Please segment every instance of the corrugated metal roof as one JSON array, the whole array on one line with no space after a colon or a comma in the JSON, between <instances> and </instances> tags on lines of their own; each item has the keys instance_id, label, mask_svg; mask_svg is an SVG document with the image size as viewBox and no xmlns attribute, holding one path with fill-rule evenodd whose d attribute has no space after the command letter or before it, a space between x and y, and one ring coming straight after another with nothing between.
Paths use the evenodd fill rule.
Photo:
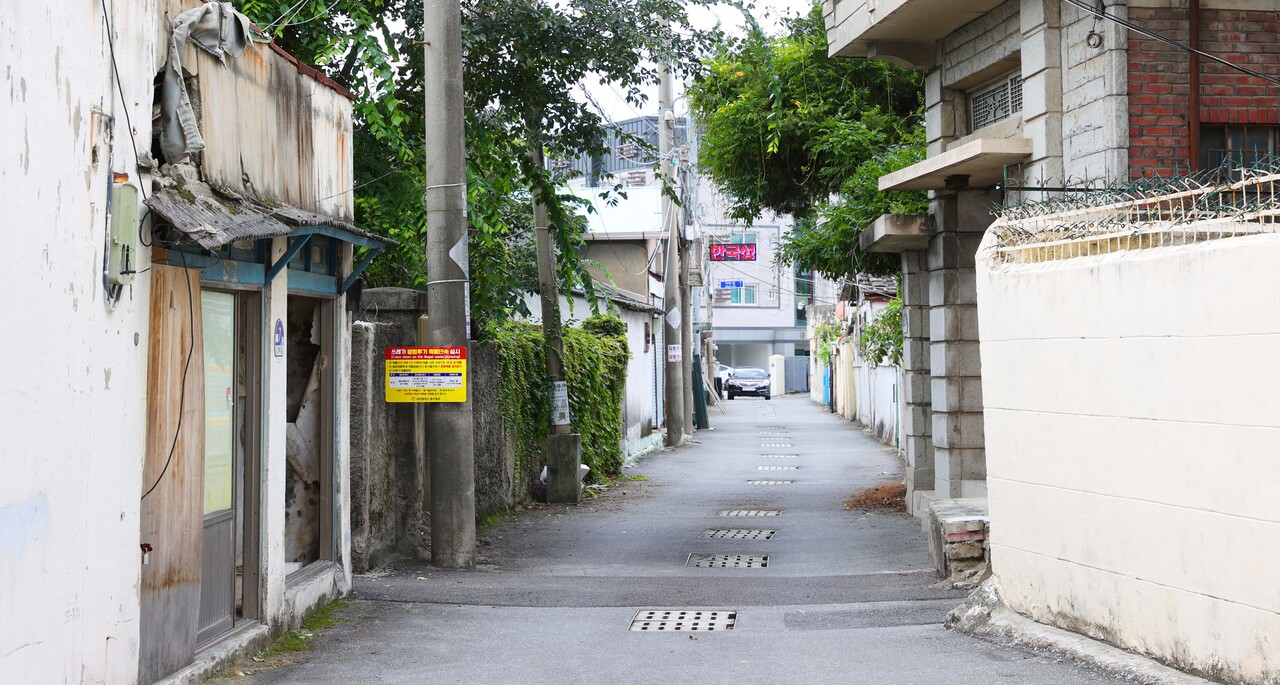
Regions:
<instances>
[{"instance_id":1,"label":"corrugated metal roof","mask_svg":"<svg viewBox=\"0 0 1280 685\"><path fill-rule=\"evenodd\" d=\"M157 177L159 190L146 200L147 206L166 219L177 232L206 249L215 250L231 242L242 239L261 239L289 235L300 226L328 226L371 240L393 245L395 242L360 229L345 220L285 205L271 206L242 197L232 191L221 191L197 179L193 168L166 167L166 173Z\"/></svg>"}]
</instances>

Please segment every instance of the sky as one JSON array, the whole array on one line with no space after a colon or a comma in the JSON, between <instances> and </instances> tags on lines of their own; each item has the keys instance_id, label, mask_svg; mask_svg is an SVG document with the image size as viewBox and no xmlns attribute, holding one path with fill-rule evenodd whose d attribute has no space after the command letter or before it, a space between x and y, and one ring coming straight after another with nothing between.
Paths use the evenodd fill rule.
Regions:
<instances>
[{"instance_id":1,"label":"sky","mask_svg":"<svg viewBox=\"0 0 1280 685\"><path fill-rule=\"evenodd\" d=\"M657 114L657 90L656 86L645 91L649 97L648 103L638 107L630 105L622 96L622 89L610 84L590 81L582 84L611 119L620 121L640 116ZM807 12L812 5L812 0L756 0L753 13L765 33L774 33L779 29L781 17ZM691 23L697 28L713 28L718 21L725 31L733 35L742 35L744 31L744 19L738 9L724 5L719 5L712 7L694 7L689 10ZM678 115L688 111L682 98L683 88L678 82L675 87L676 109Z\"/></svg>"}]
</instances>

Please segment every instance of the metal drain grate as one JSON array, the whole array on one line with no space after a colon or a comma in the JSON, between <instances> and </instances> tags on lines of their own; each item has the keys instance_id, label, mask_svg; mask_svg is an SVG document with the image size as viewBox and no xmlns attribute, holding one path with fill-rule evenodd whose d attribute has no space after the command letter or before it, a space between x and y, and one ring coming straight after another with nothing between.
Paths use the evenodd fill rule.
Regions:
<instances>
[{"instance_id":1,"label":"metal drain grate","mask_svg":"<svg viewBox=\"0 0 1280 685\"><path fill-rule=\"evenodd\" d=\"M746 482L750 485L774 485L791 484L795 482L791 480L750 480Z\"/></svg>"},{"instance_id":2,"label":"metal drain grate","mask_svg":"<svg viewBox=\"0 0 1280 685\"><path fill-rule=\"evenodd\" d=\"M761 431L757 434L761 436L780 435L789 435L789 431L781 430L777 430L773 431Z\"/></svg>"},{"instance_id":3,"label":"metal drain grate","mask_svg":"<svg viewBox=\"0 0 1280 685\"><path fill-rule=\"evenodd\" d=\"M783 426L761 426L757 428L762 431L778 431L787 430L787 427Z\"/></svg>"},{"instance_id":4,"label":"metal drain grate","mask_svg":"<svg viewBox=\"0 0 1280 685\"><path fill-rule=\"evenodd\" d=\"M780 516L783 514L783 510L753 510L731 509L729 510L720 510L717 516L726 517L757 517Z\"/></svg>"},{"instance_id":5,"label":"metal drain grate","mask_svg":"<svg viewBox=\"0 0 1280 685\"><path fill-rule=\"evenodd\" d=\"M793 454L763 454L761 458L787 459L791 459L798 458L799 455Z\"/></svg>"},{"instance_id":6,"label":"metal drain grate","mask_svg":"<svg viewBox=\"0 0 1280 685\"><path fill-rule=\"evenodd\" d=\"M794 471L800 468L797 466L783 466L763 465L757 467L757 470L764 471Z\"/></svg>"},{"instance_id":7,"label":"metal drain grate","mask_svg":"<svg viewBox=\"0 0 1280 685\"><path fill-rule=\"evenodd\" d=\"M731 554L690 554L685 566L704 568L764 568L768 566L769 557L765 555Z\"/></svg>"},{"instance_id":8,"label":"metal drain grate","mask_svg":"<svg viewBox=\"0 0 1280 685\"><path fill-rule=\"evenodd\" d=\"M789 443L773 442L764 442L759 446L763 447L776 448L788 448L793 447L793 444Z\"/></svg>"},{"instance_id":9,"label":"metal drain grate","mask_svg":"<svg viewBox=\"0 0 1280 685\"><path fill-rule=\"evenodd\" d=\"M707 529L700 534L698 538L717 539L750 540L765 540L770 539L776 534L776 530L748 529Z\"/></svg>"},{"instance_id":10,"label":"metal drain grate","mask_svg":"<svg viewBox=\"0 0 1280 685\"><path fill-rule=\"evenodd\" d=\"M710 610L669 609L665 610L639 610L631 623L629 630L634 631L670 632L679 631L701 631L732 630L736 622L736 611Z\"/></svg>"}]
</instances>

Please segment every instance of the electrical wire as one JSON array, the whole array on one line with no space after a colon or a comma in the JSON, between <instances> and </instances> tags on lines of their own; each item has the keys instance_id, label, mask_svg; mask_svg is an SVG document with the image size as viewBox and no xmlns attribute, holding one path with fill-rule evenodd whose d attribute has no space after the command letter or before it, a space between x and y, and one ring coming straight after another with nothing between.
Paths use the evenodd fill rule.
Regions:
<instances>
[{"instance_id":1,"label":"electrical wire","mask_svg":"<svg viewBox=\"0 0 1280 685\"><path fill-rule=\"evenodd\" d=\"M303 25L322 18L328 15L341 0L335 0L327 8L320 13L306 20L300 21L273 25L271 28L283 28Z\"/></svg>"},{"instance_id":2,"label":"electrical wire","mask_svg":"<svg viewBox=\"0 0 1280 685\"><path fill-rule=\"evenodd\" d=\"M127 127L128 135L135 161L135 172L138 177L138 188L144 203L144 209L138 220L138 233L139 243L145 247L151 247L153 243L147 241L143 228L149 209L145 203L148 198L143 181L140 163L140 157L137 147L127 101L123 89L123 85L114 48L114 37L105 0L100 0L113 72ZM123 286L116 286L118 290L115 298L119 300L119 293Z\"/></svg>"},{"instance_id":3,"label":"electrical wire","mask_svg":"<svg viewBox=\"0 0 1280 685\"><path fill-rule=\"evenodd\" d=\"M182 426L185 406L185 391L190 364L196 347L195 334L194 307L194 298L190 275L186 270L185 254L180 251L174 251L179 256L183 270L182 274L187 286L189 323L192 337L183 368L179 390L178 419L170 449L163 468L153 484L142 496L140 501L145 499L157 488L169 469L173 459Z\"/></svg>"},{"instance_id":4,"label":"electrical wire","mask_svg":"<svg viewBox=\"0 0 1280 685\"><path fill-rule=\"evenodd\" d=\"M836 301L818 298L815 293L809 294L798 292L784 288L779 284L776 288L780 294L793 295L820 304L837 304ZM731 262L715 262L715 266L721 266L742 275L754 279L758 276L741 270L733 266Z\"/></svg>"},{"instance_id":5,"label":"electrical wire","mask_svg":"<svg viewBox=\"0 0 1280 685\"><path fill-rule=\"evenodd\" d=\"M1099 18L1108 20L1127 29L1187 52L1192 53L1271 84L1280 86L1280 77L1271 76L1229 61L1214 54L1200 50L1151 30L1142 27L1126 19L1121 18L1106 11L1105 7L1091 6L1083 0L1063 0L1068 3Z\"/></svg>"},{"instance_id":6,"label":"electrical wire","mask_svg":"<svg viewBox=\"0 0 1280 685\"><path fill-rule=\"evenodd\" d=\"M291 7L270 23L262 27L261 30L265 33L267 29L269 29L279 25L282 20L299 10L301 7L307 0L298 0L298 2L294 3Z\"/></svg>"}]
</instances>

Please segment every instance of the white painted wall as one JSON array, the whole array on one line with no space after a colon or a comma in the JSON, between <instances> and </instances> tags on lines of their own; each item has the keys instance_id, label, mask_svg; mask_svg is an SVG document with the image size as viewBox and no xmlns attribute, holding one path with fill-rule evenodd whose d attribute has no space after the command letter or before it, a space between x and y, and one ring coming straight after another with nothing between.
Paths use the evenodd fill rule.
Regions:
<instances>
[{"instance_id":1,"label":"white painted wall","mask_svg":"<svg viewBox=\"0 0 1280 685\"><path fill-rule=\"evenodd\" d=\"M0 458L0 679L34 683L87 682L127 683L135 680L138 645L139 501L144 445L149 277L143 273L114 309L107 306L101 281L109 165L137 179L123 108L116 93L99 4L85 2L73 11L56 3L14 2L0 14L0 123L0 188L4 188L7 251L10 256L4 309L7 333L0 341L0 414L5 436ZM150 0L115 0L112 19L129 112L140 149L149 148L156 4ZM114 129L114 147L106 142ZM104 115L117 117L113 127Z\"/></svg>"},{"instance_id":2,"label":"white painted wall","mask_svg":"<svg viewBox=\"0 0 1280 685\"><path fill-rule=\"evenodd\" d=\"M1077 630L1179 665L1243 682L1280 681L1280 507L1280 309L1280 236L1265 235L1027 265L992 265L989 233L977 264L993 570L1005 598L1014 609L1037 620Z\"/></svg>"}]
</instances>

